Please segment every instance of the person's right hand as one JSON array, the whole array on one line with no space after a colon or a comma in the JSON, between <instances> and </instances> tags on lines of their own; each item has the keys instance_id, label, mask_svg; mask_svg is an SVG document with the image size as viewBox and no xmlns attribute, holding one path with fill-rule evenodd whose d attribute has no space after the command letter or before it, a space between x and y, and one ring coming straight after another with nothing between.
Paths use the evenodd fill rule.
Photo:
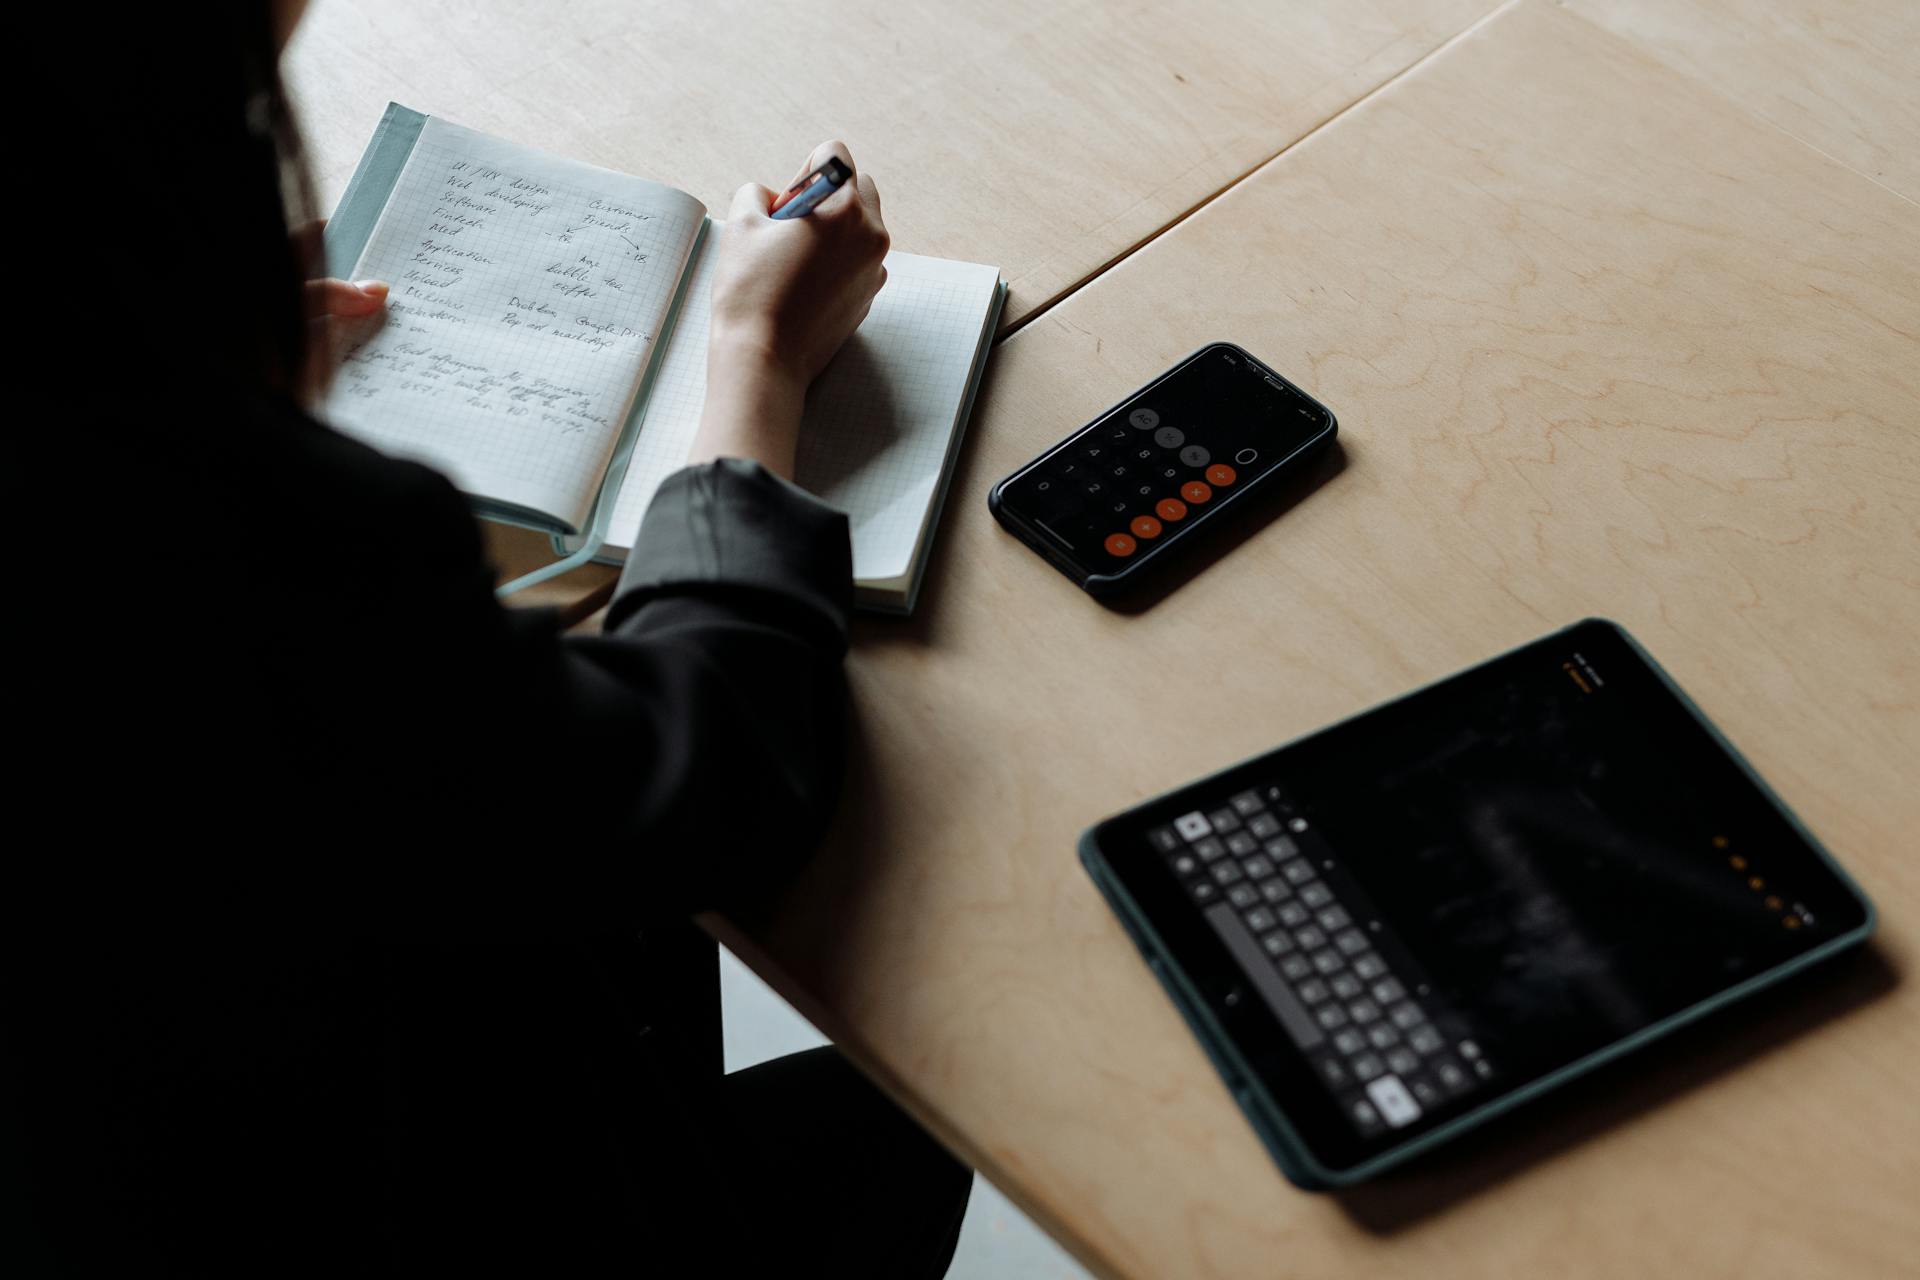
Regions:
<instances>
[{"instance_id":1,"label":"person's right hand","mask_svg":"<svg viewBox=\"0 0 1920 1280\"><path fill-rule=\"evenodd\" d=\"M767 214L775 193L755 183L739 188L720 238L712 293L706 400L688 462L700 463L724 456L751 459L792 480L800 420L807 389L865 317L886 276L882 260L889 244L873 179L856 171L855 177L804 217L776 221ZM832 155L853 167L845 146L831 141L816 148L801 177Z\"/></svg>"},{"instance_id":2,"label":"person's right hand","mask_svg":"<svg viewBox=\"0 0 1920 1280\"><path fill-rule=\"evenodd\" d=\"M776 194L757 184L746 184L735 193L721 238L712 295L711 348L727 351L728 366L710 365L710 378L738 370L740 360L763 360L803 386L813 381L864 318L887 275L882 262L889 243L873 178L856 170L854 178L803 217L774 221L767 212ZM835 140L816 147L795 181L835 156L853 170L852 158L843 144Z\"/></svg>"}]
</instances>

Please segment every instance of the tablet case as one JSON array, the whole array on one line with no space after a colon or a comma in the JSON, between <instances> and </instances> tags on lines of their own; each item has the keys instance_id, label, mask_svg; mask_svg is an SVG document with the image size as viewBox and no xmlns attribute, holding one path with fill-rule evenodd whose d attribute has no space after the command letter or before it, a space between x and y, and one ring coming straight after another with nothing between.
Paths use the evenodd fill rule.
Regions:
<instances>
[{"instance_id":1,"label":"tablet case","mask_svg":"<svg viewBox=\"0 0 1920 1280\"><path fill-rule=\"evenodd\" d=\"M1113 875L1090 827L1078 843L1080 860L1213 1063L1235 1101L1286 1178L1304 1190L1323 1190L1356 1184L1403 1163L1642 1046L1785 979L1837 953L1866 941L1878 920L1873 903L1819 841L1658 662L1624 627L1606 618L1591 618L1562 630L1595 624L1609 627L1622 638L1863 906L1865 922L1858 928L1495 1099L1481 1107L1344 1171L1325 1168L1313 1157L1281 1109L1273 1101L1119 879ZM1247 762L1241 760L1135 807L1212 783ZM1383 705L1395 705L1460 673L1452 673ZM1499 661L1540 642L1536 639L1488 660Z\"/></svg>"}]
</instances>

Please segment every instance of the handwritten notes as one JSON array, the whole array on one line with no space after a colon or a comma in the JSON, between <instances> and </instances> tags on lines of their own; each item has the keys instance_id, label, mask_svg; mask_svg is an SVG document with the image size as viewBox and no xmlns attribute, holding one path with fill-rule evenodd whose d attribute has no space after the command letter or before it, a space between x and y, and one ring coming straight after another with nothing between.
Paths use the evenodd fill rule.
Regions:
<instances>
[{"instance_id":1,"label":"handwritten notes","mask_svg":"<svg viewBox=\"0 0 1920 1280\"><path fill-rule=\"evenodd\" d=\"M696 200L672 188L544 154L433 119L426 123L352 276L387 280L393 288L383 315L333 327L334 376L321 411L334 425L391 453L417 458L446 471L464 491L489 504L576 529L585 521L706 212Z\"/></svg>"}]
</instances>

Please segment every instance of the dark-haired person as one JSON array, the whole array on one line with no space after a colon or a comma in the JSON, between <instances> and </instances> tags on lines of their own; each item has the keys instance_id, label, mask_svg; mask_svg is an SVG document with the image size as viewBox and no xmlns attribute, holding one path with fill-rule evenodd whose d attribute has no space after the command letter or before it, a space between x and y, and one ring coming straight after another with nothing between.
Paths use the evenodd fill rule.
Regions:
<instances>
[{"instance_id":1,"label":"dark-haired person","mask_svg":"<svg viewBox=\"0 0 1920 1280\"><path fill-rule=\"evenodd\" d=\"M98 28L71 34L59 166L37 178L70 248L36 329L46 336L13 466L45 502L30 528L66 581L14 620L37 654L13 667L12 734L31 762L10 776L12 953L4 1013L5 1159L26 1206L25 1274L773 1275L937 1276L949 1261L971 1177L829 1049L723 1076L715 950L689 916L764 898L808 852L828 818L840 769L851 558L846 520L790 483L804 393L882 286L887 238L873 181L864 173L805 220L769 221L767 189L742 187L720 238L708 398L693 455L655 499L600 636L564 637L551 616L502 609L469 509L443 476L346 440L303 410L314 385L314 312L381 306L379 289L304 281L305 181L275 62L295 12L260 1L69 14Z\"/></svg>"}]
</instances>

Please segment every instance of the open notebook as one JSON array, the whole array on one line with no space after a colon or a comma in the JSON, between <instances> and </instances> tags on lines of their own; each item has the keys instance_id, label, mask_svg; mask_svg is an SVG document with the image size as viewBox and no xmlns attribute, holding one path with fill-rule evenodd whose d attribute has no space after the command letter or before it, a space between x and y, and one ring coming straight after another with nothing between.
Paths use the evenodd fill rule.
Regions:
<instances>
[{"instance_id":1,"label":"open notebook","mask_svg":"<svg viewBox=\"0 0 1920 1280\"><path fill-rule=\"evenodd\" d=\"M545 154L394 105L389 106L326 230L330 273L388 280L393 288L383 315L334 326L335 371L321 414L344 432L446 471L483 516L549 532L563 558L517 586L588 560L621 561L660 482L684 463L704 397L712 245L705 206L678 189ZM869 315L809 393L797 467L799 484L850 515L858 601L863 607L905 613L916 598L937 518L1006 291L996 268L892 252L887 281Z\"/></svg>"}]
</instances>

